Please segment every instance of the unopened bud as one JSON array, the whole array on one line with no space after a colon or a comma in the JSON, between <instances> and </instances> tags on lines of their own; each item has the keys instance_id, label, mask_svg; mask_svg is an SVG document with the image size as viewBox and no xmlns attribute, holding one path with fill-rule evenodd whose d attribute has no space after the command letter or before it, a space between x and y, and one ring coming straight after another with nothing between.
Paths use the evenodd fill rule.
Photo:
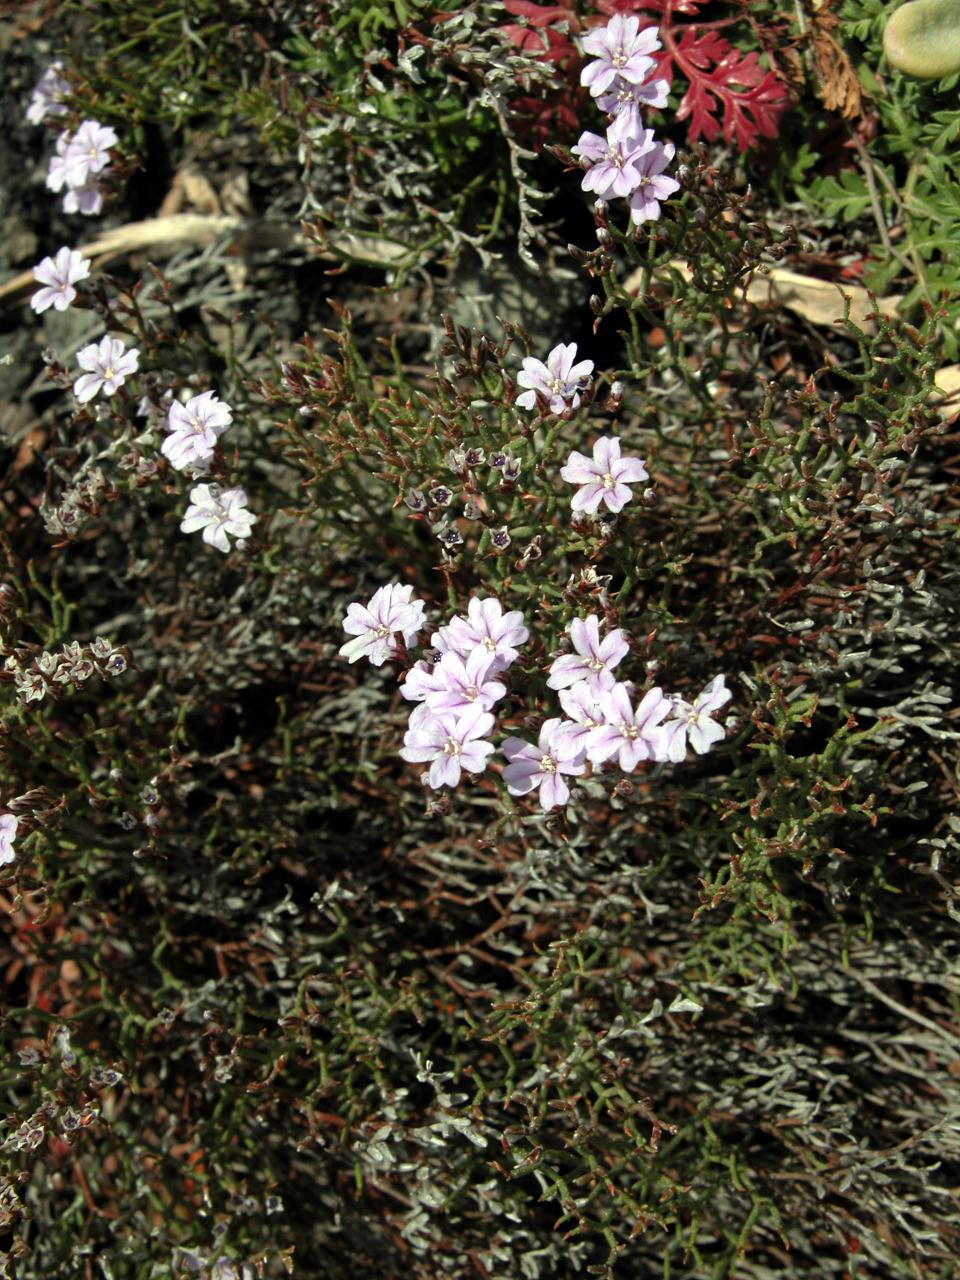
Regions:
<instances>
[{"instance_id":1,"label":"unopened bud","mask_svg":"<svg viewBox=\"0 0 960 1280\"><path fill-rule=\"evenodd\" d=\"M608 398L605 404L605 409L609 412L615 412L620 406L625 390L625 385L619 381L614 381L610 386Z\"/></svg>"}]
</instances>

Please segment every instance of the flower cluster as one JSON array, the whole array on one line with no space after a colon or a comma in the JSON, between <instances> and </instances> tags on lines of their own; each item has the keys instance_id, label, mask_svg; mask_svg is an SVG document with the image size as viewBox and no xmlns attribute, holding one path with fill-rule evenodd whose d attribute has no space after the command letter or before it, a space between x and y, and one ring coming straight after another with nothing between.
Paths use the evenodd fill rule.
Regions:
<instances>
[{"instance_id":1,"label":"flower cluster","mask_svg":"<svg viewBox=\"0 0 960 1280\"><path fill-rule=\"evenodd\" d=\"M0 678L14 681L19 699L25 703L42 700L48 693L56 697L69 685L77 688L96 674L103 679L111 679L124 673L129 665L129 652L123 646L116 646L108 639L98 636L91 644L84 646L76 642L66 643L59 652L45 651L35 656L23 651L15 652L6 658Z\"/></svg>"},{"instance_id":2,"label":"flower cluster","mask_svg":"<svg viewBox=\"0 0 960 1280\"><path fill-rule=\"evenodd\" d=\"M495 746L486 739L496 723L490 709L507 693L507 686L496 677L505 673L519 656L519 648L529 637L520 611L505 612L496 597L470 600L467 615L455 617L431 637L431 645L439 657L435 664L422 659L408 672L400 693L407 699L419 703L412 711L400 756L409 762L431 762L426 781L431 788L459 785L462 770L474 774L482 773Z\"/></svg>"},{"instance_id":3,"label":"flower cluster","mask_svg":"<svg viewBox=\"0 0 960 1280\"><path fill-rule=\"evenodd\" d=\"M570 794L566 778L611 764L628 775L644 762L683 762L689 746L701 755L724 737L724 729L711 717L731 698L721 674L691 703L653 686L635 702L633 683L618 680L615 670L629 651L629 639L619 627L602 634L598 615L572 619L567 630L575 652L555 657L547 674L547 686L557 692L565 716L546 719L535 745L512 735L503 741L503 777L510 795L521 796L536 791L544 811L566 804ZM472 597L466 615L457 616L430 637L432 657L415 660L405 673L401 696L417 704L410 715L400 756L408 762L430 765L422 780L431 789L458 786L463 773L482 774L495 747L489 739L495 725L493 708L508 692L503 679L530 635L519 611L505 612L499 599ZM381 587L366 605L351 602L342 626L351 637L339 650L351 663L365 656L377 667L389 659L403 660L424 625L424 607L407 584Z\"/></svg>"},{"instance_id":4,"label":"flower cluster","mask_svg":"<svg viewBox=\"0 0 960 1280\"><path fill-rule=\"evenodd\" d=\"M566 803L570 793L562 775L583 775L588 765L598 767L612 763L624 774L632 773L643 761L680 763L686 758L688 744L701 755L724 736L724 730L711 716L731 698L722 675L715 677L691 705L679 696L668 696L658 687L650 688L635 702L633 682L617 680L614 671L630 649L627 637L620 628L611 629L601 640L599 617L573 618L567 629L576 654L561 655L551 665L546 685L556 690L566 718L548 719L541 729L537 746L511 736L502 746L508 762L503 775L511 794L524 795L537 788L542 809L548 810Z\"/></svg>"},{"instance_id":5,"label":"flower cluster","mask_svg":"<svg viewBox=\"0 0 960 1280\"><path fill-rule=\"evenodd\" d=\"M103 194L98 178L110 161L109 148L117 144L119 140L115 130L89 118L83 121L74 133L64 132L58 138L54 155L49 161L46 187L57 194L64 189L63 212L96 215L103 209Z\"/></svg>"},{"instance_id":6,"label":"flower cluster","mask_svg":"<svg viewBox=\"0 0 960 1280\"><path fill-rule=\"evenodd\" d=\"M571 151L587 169L581 185L599 199L627 198L634 225L660 218L660 203L679 190L679 183L663 173L676 154L673 144L656 141L653 131L642 127L641 109L666 105L669 85L662 79L651 79L657 64L650 54L661 47L657 27L640 28L640 18L616 13L604 27L595 29L583 40L583 50L594 58L582 69L581 80L611 119L604 136L585 131Z\"/></svg>"},{"instance_id":7,"label":"flower cluster","mask_svg":"<svg viewBox=\"0 0 960 1280\"><path fill-rule=\"evenodd\" d=\"M46 184L55 193L65 189L64 210L96 214L102 209L102 194L97 180L110 162L109 148L119 142L115 131L89 118L72 133L63 132L56 143L56 154L50 161ZM178 402L168 390L164 398L169 402L161 451L174 469L194 475L207 471L220 437L233 422L232 409L210 390ZM202 531L204 542L227 554L231 535L242 545L257 518L246 508L247 496L241 487L221 490L217 485L197 484L191 491L189 504L180 525L182 532ZM113 396L139 368L140 352L136 347L128 349L122 339L107 335L76 352L80 375L74 382L74 394L83 405L102 393ZM51 307L64 312L77 297L76 284L89 275L91 262L78 251L64 245L54 257L44 258L32 271L41 287L31 296L30 305L38 315ZM61 100L69 87L58 72L60 64L54 63L36 85L27 115L34 124L65 111ZM43 698L47 685L42 672L19 672L20 694L28 700ZM62 512L51 517L55 532L71 532L69 525L76 525L77 512ZM151 403L142 397L138 413L149 413ZM84 679L88 664L80 663L78 679Z\"/></svg>"}]
</instances>

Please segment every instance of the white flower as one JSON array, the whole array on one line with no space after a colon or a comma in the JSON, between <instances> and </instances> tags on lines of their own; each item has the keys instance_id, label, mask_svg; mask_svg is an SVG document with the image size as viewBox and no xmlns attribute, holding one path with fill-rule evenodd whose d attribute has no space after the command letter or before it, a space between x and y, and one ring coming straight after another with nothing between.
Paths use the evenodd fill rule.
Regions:
<instances>
[{"instance_id":1,"label":"white flower","mask_svg":"<svg viewBox=\"0 0 960 1280\"><path fill-rule=\"evenodd\" d=\"M455 787L460 783L462 770L477 775L485 770L488 756L495 750L493 744L485 740L494 725L494 717L476 702L459 716L448 712L435 716L422 714L412 719L399 754L408 762L430 762L428 785L432 788Z\"/></svg>"},{"instance_id":2,"label":"white flower","mask_svg":"<svg viewBox=\"0 0 960 1280\"><path fill-rule=\"evenodd\" d=\"M37 82L32 92L31 100L26 113L27 121L38 126L48 115L62 115L68 110L62 98L69 93L70 85L59 73L63 63L56 61L50 65Z\"/></svg>"},{"instance_id":3,"label":"white flower","mask_svg":"<svg viewBox=\"0 0 960 1280\"><path fill-rule=\"evenodd\" d=\"M212 390L188 399L185 405L175 402L170 406L166 428L170 433L161 445L161 451L175 469L180 470L208 462L213 455L218 438L232 424L232 411L228 405L220 401Z\"/></svg>"},{"instance_id":4,"label":"white flower","mask_svg":"<svg viewBox=\"0 0 960 1280\"><path fill-rule=\"evenodd\" d=\"M101 172L110 161L109 148L120 140L113 129L94 120L84 120L68 141L64 157L66 181L69 186L78 188L83 187L88 183L90 176Z\"/></svg>"},{"instance_id":5,"label":"white flower","mask_svg":"<svg viewBox=\"0 0 960 1280\"><path fill-rule=\"evenodd\" d=\"M618 513L633 496L629 485L649 479L643 460L633 457L621 458L619 438L600 436L595 443L592 458L573 450L560 473L562 479L579 486L571 501L573 511L594 514L602 504L611 512Z\"/></svg>"},{"instance_id":6,"label":"white flower","mask_svg":"<svg viewBox=\"0 0 960 1280\"><path fill-rule=\"evenodd\" d=\"M60 192L67 183L66 162L66 151L71 139L70 132L62 132L55 143L55 152L48 162L48 172L45 182L46 188L55 193Z\"/></svg>"},{"instance_id":7,"label":"white flower","mask_svg":"<svg viewBox=\"0 0 960 1280\"><path fill-rule=\"evenodd\" d=\"M688 743L697 754L705 754L711 747L724 738L724 729L712 716L729 701L733 693L725 687L725 678L722 674L713 678L691 704L678 696L673 697L671 719L662 727L665 732L664 753L663 757L678 764L684 760Z\"/></svg>"},{"instance_id":8,"label":"white flower","mask_svg":"<svg viewBox=\"0 0 960 1280\"><path fill-rule=\"evenodd\" d=\"M230 549L228 534L243 540L250 535L256 516L246 510L247 497L243 488L235 487L222 492L217 485L198 484L191 491L189 505L180 526L182 532L189 533L202 529L204 542L227 554Z\"/></svg>"},{"instance_id":9,"label":"white flower","mask_svg":"<svg viewBox=\"0 0 960 1280\"><path fill-rule=\"evenodd\" d=\"M0 816L0 865L5 865L11 863L16 859L13 844L18 830L18 820L16 816L8 813Z\"/></svg>"},{"instance_id":10,"label":"white flower","mask_svg":"<svg viewBox=\"0 0 960 1280\"><path fill-rule=\"evenodd\" d=\"M77 352L77 363L84 372L74 384L75 395L82 404L90 400L102 390L111 396L138 367L139 352L136 347L127 352L122 340L105 335L99 343L92 343Z\"/></svg>"},{"instance_id":11,"label":"white flower","mask_svg":"<svg viewBox=\"0 0 960 1280\"><path fill-rule=\"evenodd\" d=\"M79 251L63 246L57 253L56 258L46 257L33 269L34 278L45 287L37 291L31 296L30 305L35 312L41 313L51 306L60 311L65 311L76 297L75 284L89 275L90 260L82 257Z\"/></svg>"},{"instance_id":12,"label":"white flower","mask_svg":"<svg viewBox=\"0 0 960 1280\"><path fill-rule=\"evenodd\" d=\"M587 360L576 363L577 343L561 344L554 347L549 354L545 363L532 357L526 357L517 376L517 384L528 389L515 400L519 407L531 410L536 408L538 392L547 401L551 412L558 414L563 412L569 400L571 408L577 408L581 401L580 392L589 382L594 366L593 361Z\"/></svg>"},{"instance_id":13,"label":"white flower","mask_svg":"<svg viewBox=\"0 0 960 1280\"><path fill-rule=\"evenodd\" d=\"M366 605L356 602L349 603L342 625L348 635L355 637L340 647L338 653L352 663L366 656L373 666L380 666L398 651L393 635L402 634L405 645L411 646L424 623L424 603L413 599L412 585L390 584L377 590Z\"/></svg>"}]
</instances>

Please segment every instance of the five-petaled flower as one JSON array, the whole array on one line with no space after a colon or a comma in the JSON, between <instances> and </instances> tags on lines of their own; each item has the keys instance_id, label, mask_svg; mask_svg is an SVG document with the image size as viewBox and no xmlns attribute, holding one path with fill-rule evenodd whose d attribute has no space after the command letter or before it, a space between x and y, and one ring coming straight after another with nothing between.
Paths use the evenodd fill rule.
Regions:
<instances>
[{"instance_id":1,"label":"five-petaled flower","mask_svg":"<svg viewBox=\"0 0 960 1280\"><path fill-rule=\"evenodd\" d=\"M524 795L535 789L539 789L539 802L545 811L565 804L569 798L569 788L562 775L581 776L586 769L584 753L561 732L562 718L548 719L541 727L537 746L515 737L508 737L501 746L508 762L503 771L503 777L511 795Z\"/></svg>"},{"instance_id":2,"label":"five-petaled flower","mask_svg":"<svg viewBox=\"0 0 960 1280\"><path fill-rule=\"evenodd\" d=\"M506 692L505 684L492 678L493 655L479 645L464 659L454 652L445 653L429 674L433 687L425 689L423 700L429 709L436 714L447 712L459 714L475 703L489 710ZM404 690L411 683L409 675Z\"/></svg>"},{"instance_id":3,"label":"five-petaled flower","mask_svg":"<svg viewBox=\"0 0 960 1280\"><path fill-rule=\"evenodd\" d=\"M75 395L82 404L90 400L102 390L111 395L138 369L139 352L137 348L126 350L122 340L105 335L98 343L93 343L79 350L76 357L79 367L85 371L74 384Z\"/></svg>"},{"instance_id":4,"label":"five-petaled flower","mask_svg":"<svg viewBox=\"0 0 960 1280\"><path fill-rule=\"evenodd\" d=\"M600 688L610 687L617 681L612 672L630 650L625 633L619 628L611 629L601 641L599 633L599 619L596 615L572 619L567 629L576 650L575 654L562 655L553 662L547 682L548 688L564 689L583 681L588 682L594 693Z\"/></svg>"},{"instance_id":5,"label":"five-petaled flower","mask_svg":"<svg viewBox=\"0 0 960 1280\"><path fill-rule=\"evenodd\" d=\"M625 16L616 13L604 27L592 30L582 41L583 50L593 58L581 71L580 82L596 97L605 92L618 77L639 84L646 80L655 66L655 61L650 55L661 47L658 28L650 25L640 32L640 19L635 15Z\"/></svg>"},{"instance_id":6,"label":"five-petaled flower","mask_svg":"<svg viewBox=\"0 0 960 1280\"><path fill-rule=\"evenodd\" d=\"M597 687L589 681L582 680L558 692L559 700L568 718L562 722L557 734L578 750L585 751L587 758L592 760L591 747L594 732L604 724L603 712L597 701Z\"/></svg>"},{"instance_id":7,"label":"five-petaled flower","mask_svg":"<svg viewBox=\"0 0 960 1280\"><path fill-rule=\"evenodd\" d=\"M663 172L674 156L675 150L673 143L662 144L654 141L653 147L642 154L633 161L633 168L638 180L629 198L630 216L633 223L638 226L645 221L660 219L661 203L680 189L680 183Z\"/></svg>"},{"instance_id":8,"label":"five-petaled flower","mask_svg":"<svg viewBox=\"0 0 960 1280\"><path fill-rule=\"evenodd\" d=\"M64 169L66 181L69 186L79 188L87 184L91 175L99 174L110 161L109 148L119 141L118 136L112 128L92 119L83 121L67 142L64 157Z\"/></svg>"},{"instance_id":9,"label":"five-petaled flower","mask_svg":"<svg viewBox=\"0 0 960 1280\"><path fill-rule=\"evenodd\" d=\"M593 361L587 360L576 363L577 343L561 344L552 349L545 363L532 357L525 357L516 379L520 386L529 389L515 399L518 406L530 410L536 407L538 392L546 398L551 412L558 414L566 410L568 401L571 408L577 408L581 400L579 392L585 388L593 371Z\"/></svg>"},{"instance_id":10,"label":"five-petaled flower","mask_svg":"<svg viewBox=\"0 0 960 1280\"><path fill-rule=\"evenodd\" d=\"M697 754L704 754L725 737L723 727L711 717L728 702L732 695L725 685L725 678L722 674L713 678L696 698L692 704L679 697L673 697L671 718L664 726L666 758L677 764L684 760L688 742Z\"/></svg>"},{"instance_id":11,"label":"five-petaled flower","mask_svg":"<svg viewBox=\"0 0 960 1280\"><path fill-rule=\"evenodd\" d=\"M347 634L356 638L347 641L338 651L352 663L366 656L374 666L379 666L398 652L394 634L402 634L406 646L412 645L424 623L424 605L422 601L412 599L413 587L409 585L391 584L377 589L366 606L356 602L350 603L342 625Z\"/></svg>"},{"instance_id":12,"label":"five-petaled flower","mask_svg":"<svg viewBox=\"0 0 960 1280\"><path fill-rule=\"evenodd\" d=\"M641 112L642 108L662 108L667 106L670 86L668 81L662 78L652 78L638 85L619 76L606 91L597 97L597 103L600 108L611 116L628 115L634 132L642 129Z\"/></svg>"},{"instance_id":13,"label":"five-petaled flower","mask_svg":"<svg viewBox=\"0 0 960 1280\"><path fill-rule=\"evenodd\" d=\"M103 194L95 177L105 166L109 157L107 147L118 140L114 131L93 121L86 121L74 135L64 131L57 139L55 153L49 161L46 185L51 191L58 192L66 188L63 203L64 212L79 212L88 215L100 213L103 203Z\"/></svg>"},{"instance_id":14,"label":"five-petaled flower","mask_svg":"<svg viewBox=\"0 0 960 1280\"><path fill-rule=\"evenodd\" d=\"M616 756L620 768L625 772L632 772L639 762L646 760L661 760L665 758L666 742L661 723L671 711L672 703L657 686L648 690L634 710L628 688L623 683L616 683L611 688L599 690L598 701L604 717L604 724L593 732L590 743L591 759L598 763Z\"/></svg>"},{"instance_id":15,"label":"five-petaled flower","mask_svg":"<svg viewBox=\"0 0 960 1280\"><path fill-rule=\"evenodd\" d=\"M227 404L219 400L214 391L207 391L189 399L185 404L171 403L166 428L169 434L161 445L161 451L175 469L182 470L188 467L203 466L212 457L218 438L232 424L232 411Z\"/></svg>"},{"instance_id":16,"label":"five-petaled flower","mask_svg":"<svg viewBox=\"0 0 960 1280\"><path fill-rule=\"evenodd\" d=\"M236 487L223 491L216 485L198 484L191 489L190 502L180 526L182 532L191 533L202 529L204 542L227 554L231 550L228 535L241 539L249 537L257 517L246 509L247 496L242 487Z\"/></svg>"},{"instance_id":17,"label":"five-petaled flower","mask_svg":"<svg viewBox=\"0 0 960 1280\"><path fill-rule=\"evenodd\" d=\"M560 473L562 479L579 486L571 501L572 510L593 515L603 504L611 512L618 513L633 496L629 485L649 479L643 460L632 457L621 458L620 441L615 437L599 437L595 443L592 458L573 450Z\"/></svg>"},{"instance_id":18,"label":"five-petaled flower","mask_svg":"<svg viewBox=\"0 0 960 1280\"><path fill-rule=\"evenodd\" d=\"M66 190L62 203L62 208L65 213L81 213L88 216L93 216L101 212L103 205L103 192L95 182L90 182L79 187L70 187Z\"/></svg>"},{"instance_id":19,"label":"five-petaled flower","mask_svg":"<svg viewBox=\"0 0 960 1280\"><path fill-rule=\"evenodd\" d=\"M13 846L19 824L16 816L8 813L0 816L0 865L5 865L14 861L15 857Z\"/></svg>"},{"instance_id":20,"label":"five-petaled flower","mask_svg":"<svg viewBox=\"0 0 960 1280\"><path fill-rule=\"evenodd\" d=\"M442 653L452 651L466 658L479 646L493 658L492 671L504 671L519 657L518 647L527 641L529 634L520 611L504 612L497 597L472 597L468 603L467 617L457 616L431 638L431 644Z\"/></svg>"},{"instance_id":21,"label":"five-petaled flower","mask_svg":"<svg viewBox=\"0 0 960 1280\"><path fill-rule=\"evenodd\" d=\"M40 125L46 117L65 114L67 109L63 99L69 93L70 85L59 73L63 63L56 61L50 65L35 84L26 113L27 120L34 125Z\"/></svg>"},{"instance_id":22,"label":"five-petaled flower","mask_svg":"<svg viewBox=\"0 0 960 1280\"><path fill-rule=\"evenodd\" d=\"M459 784L462 770L476 775L484 771L488 757L494 750L493 744L484 740L493 728L495 718L477 702L460 714L420 715L408 728L400 754L407 762L431 762L427 780L430 787L437 789L445 786L454 787Z\"/></svg>"},{"instance_id":23,"label":"five-petaled flower","mask_svg":"<svg viewBox=\"0 0 960 1280\"><path fill-rule=\"evenodd\" d=\"M64 246L57 253L55 258L48 256L33 268L34 278L43 286L30 297L30 307L39 314L51 306L60 311L65 311L77 296L75 284L89 275L90 260L85 258L77 251Z\"/></svg>"},{"instance_id":24,"label":"five-petaled flower","mask_svg":"<svg viewBox=\"0 0 960 1280\"><path fill-rule=\"evenodd\" d=\"M614 197L628 197L642 180L638 165L646 153L656 148L653 131L637 128L636 119L631 113L623 112L617 116L607 129L605 138L585 131L570 153L589 164L582 181L582 189L595 193L598 199L608 200Z\"/></svg>"}]
</instances>

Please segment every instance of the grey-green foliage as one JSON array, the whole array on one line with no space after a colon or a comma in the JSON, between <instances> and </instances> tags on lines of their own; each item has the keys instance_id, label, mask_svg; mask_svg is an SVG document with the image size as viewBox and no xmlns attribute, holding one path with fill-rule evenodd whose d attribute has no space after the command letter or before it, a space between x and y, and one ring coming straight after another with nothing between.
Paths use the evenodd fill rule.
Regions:
<instances>
[{"instance_id":1,"label":"grey-green foliage","mask_svg":"<svg viewBox=\"0 0 960 1280\"><path fill-rule=\"evenodd\" d=\"M901 313L915 319L924 303L946 308L941 331L945 360L956 360L958 348L957 330L960 319L955 302L960 279L953 249L960 233L960 174L955 143L960 129L960 111L955 108L957 74L928 84L884 67L882 60L882 31L891 6L872 0L870 4L850 3L840 6L838 40L853 59L865 94L865 108L877 112L877 133L870 145L853 148L849 164L834 173L804 179L799 187L815 209L845 226L860 224L872 240L864 272L864 283L881 295L892 293L902 296Z\"/></svg>"},{"instance_id":2,"label":"grey-green foliage","mask_svg":"<svg viewBox=\"0 0 960 1280\"><path fill-rule=\"evenodd\" d=\"M545 196L530 176L534 153L520 142L509 105L522 91L544 91L553 83L550 65L512 47L498 28L506 15L500 4L479 4L437 15L433 6L417 4L407 16L416 25L397 34L388 24L367 21L377 11L348 0L337 0L323 16L335 40L304 33L292 36L284 48L291 86L284 111L278 115L261 93L250 98L264 130L285 145L294 145L301 164L304 193L300 214L337 230L343 256L387 263L401 270L433 258L456 257L470 247L487 263L493 245L514 234L520 259L535 270L534 248L543 242L538 204ZM353 250L345 246L344 231L355 238Z\"/></svg>"}]
</instances>

